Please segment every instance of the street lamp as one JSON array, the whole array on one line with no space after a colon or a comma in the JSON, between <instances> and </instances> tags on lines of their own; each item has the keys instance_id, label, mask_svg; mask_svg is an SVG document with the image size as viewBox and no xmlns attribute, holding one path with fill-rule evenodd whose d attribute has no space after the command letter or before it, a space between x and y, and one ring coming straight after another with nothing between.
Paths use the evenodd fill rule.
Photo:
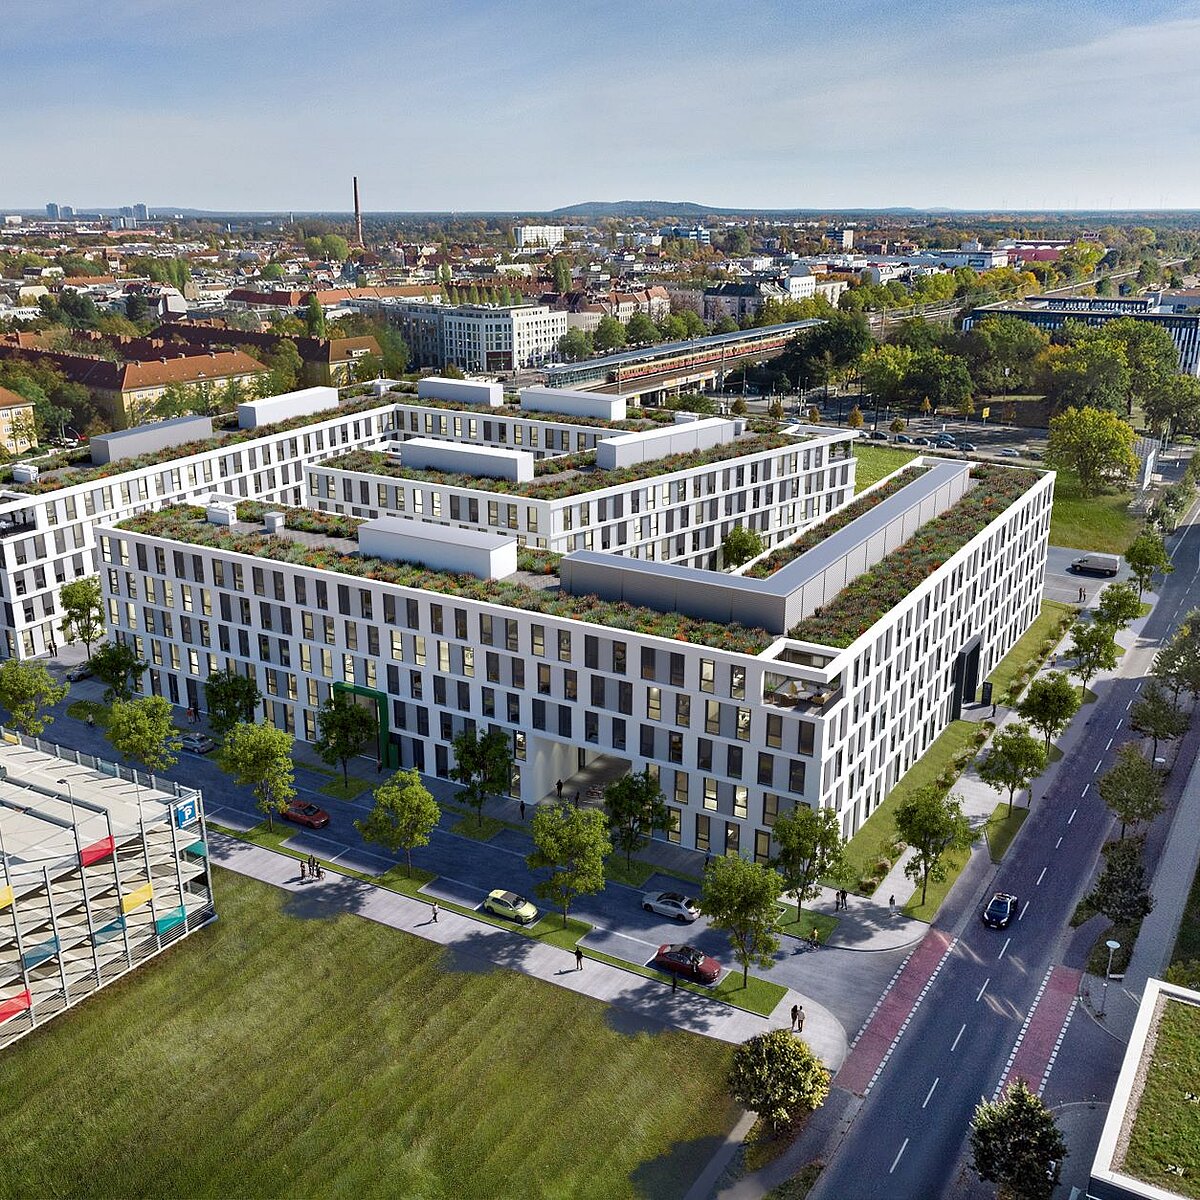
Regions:
<instances>
[{"instance_id":1,"label":"street lamp","mask_svg":"<svg viewBox=\"0 0 1200 1200\"><path fill-rule=\"evenodd\" d=\"M70 781L64 778L56 780L57 785L66 787L68 794L68 799L72 815L73 824L75 820L74 814L73 793L72 785Z\"/></svg>"},{"instance_id":2,"label":"street lamp","mask_svg":"<svg viewBox=\"0 0 1200 1200\"><path fill-rule=\"evenodd\" d=\"M1120 942L1110 939L1105 942L1108 952L1108 959L1104 984L1103 986L1101 1007L1098 1016L1103 1017L1105 1014L1107 993L1114 953L1121 948Z\"/></svg>"}]
</instances>

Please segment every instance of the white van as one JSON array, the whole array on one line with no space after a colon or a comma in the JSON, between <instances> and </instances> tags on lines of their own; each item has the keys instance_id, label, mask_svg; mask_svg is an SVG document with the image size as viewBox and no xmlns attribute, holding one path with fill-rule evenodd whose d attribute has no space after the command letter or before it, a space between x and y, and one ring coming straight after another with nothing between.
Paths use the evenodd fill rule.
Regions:
<instances>
[{"instance_id":1,"label":"white van","mask_svg":"<svg viewBox=\"0 0 1200 1200\"><path fill-rule=\"evenodd\" d=\"M1074 573L1103 575L1112 577L1118 574L1121 561L1120 556L1100 553L1091 553L1072 561L1070 569Z\"/></svg>"}]
</instances>

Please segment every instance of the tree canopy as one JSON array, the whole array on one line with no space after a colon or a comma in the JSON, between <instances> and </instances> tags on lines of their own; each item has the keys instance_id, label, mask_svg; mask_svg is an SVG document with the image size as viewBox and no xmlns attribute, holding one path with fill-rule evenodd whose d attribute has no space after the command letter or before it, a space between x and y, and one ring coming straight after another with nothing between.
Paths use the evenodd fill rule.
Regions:
<instances>
[{"instance_id":1,"label":"tree canopy","mask_svg":"<svg viewBox=\"0 0 1200 1200\"><path fill-rule=\"evenodd\" d=\"M922 904L926 903L928 882L944 878L946 868L944 858L950 851L968 849L974 836L963 812L961 798L953 794L943 795L934 785L918 789L898 806L895 815L896 831L915 853L906 867L906 874L922 886Z\"/></svg>"},{"instance_id":2,"label":"tree canopy","mask_svg":"<svg viewBox=\"0 0 1200 1200\"><path fill-rule=\"evenodd\" d=\"M654 828L666 828L671 816L657 779L647 769L637 773L631 773L608 785L604 790L604 804L614 844L626 854L627 866L631 861L632 853L648 843Z\"/></svg>"},{"instance_id":3,"label":"tree canopy","mask_svg":"<svg viewBox=\"0 0 1200 1200\"><path fill-rule=\"evenodd\" d=\"M1057 1166L1067 1154L1066 1144L1051 1114L1037 1094L1019 1077L1007 1089L1003 1096L995 1102L980 1101L973 1118L970 1139L974 1169L981 1179L1001 1185L1011 1200L1049 1200L1058 1184Z\"/></svg>"},{"instance_id":4,"label":"tree canopy","mask_svg":"<svg viewBox=\"0 0 1200 1200\"><path fill-rule=\"evenodd\" d=\"M749 966L757 965L765 969L771 965L780 943L776 932L779 900L784 884L783 878L772 868L733 856L723 856L712 859L706 868L703 892L700 902L701 911L708 917L710 927L728 932L737 959L743 970L743 987L747 986Z\"/></svg>"},{"instance_id":5,"label":"tree canopy","mask_svg":"<svg viewBox=\"0 0 1200 1200\"><path fill-rule=\"evenodd\" d=\"M166 770L177 762L181 743L180 731L174 726L172 707L165 698L153 695L128 701L118 700L111 705L106 735L116 751L124 758L140 763L152 772Z\"/></svg>"},{"instance_id":6,"label":"tree canopy","mask_svg":"<svg viewBox=\"0 0 1200 1200\"><path fill-rule=\"evenodd\" d=\"M774 1133L788 1129L798 1117L814 1110L824 1102L829 1093L830 1073L806 1043L786 1029L775 1029L754 1036L735 1048L728 1078L729 1092L738 1103L757 1113Z\"/></svg>"},{"instance_id":7,"label":"tree canopy","mask_svg":"<svg viewBox=\"0 0 1200 1200\"><path fill-rule=\"evenodd\" d=\"M11 658L0 663L0 707L8 712L11 723L24 734L38 737L54 719L47 711L67 697L68 687L57 683L43 664Z\"/></svg>"},{"instance_id":8,"label":"tree canopy","mask_svg":"<svg viewBox=\"0 0 1200 1200\"><path fill-rule=\"evenodd\" d=\"M608 820L601 811L568 804L539 805L532 821L533 851L525 858L530 870L549 872L548 877L535 884L535 892L542 898L560 907L565 929L571 903L580 895L594 894L604 889L604 861L613 849L608 834Z\"/></svg>"},{"instance_id":9,"label":"tree canopy","mask_svg":"<svg viewBox=\"0 0 1200 1200\"><path fill-rule=\"evenodd\" d=\"M441 811L435 799L422 782L418 772L414 769L399 771L374 791L374 804L367 817L353 822L365 841L381 846L392 853L405 852L408 877L412 872L412 849L428 845L431 833L440 820Z\"/></svg>"},{"instance_id":10,"label":"tree canopy","mask_svg":"<svg viewBox=\"0 0 1200 1200\"><path fill-rule=\"evenodd\" d=\"M1128 487L1137 474L1139 463L1133 449L1135 437L1132 428L1116 413L1089 406L1080 408L1071 406L1051 419L1046 455L1047 464L1057 470L1068 470L1076 473L1082 495L1089 496L1100 494L1107 486Z\"/></svg>"}]
</instances>

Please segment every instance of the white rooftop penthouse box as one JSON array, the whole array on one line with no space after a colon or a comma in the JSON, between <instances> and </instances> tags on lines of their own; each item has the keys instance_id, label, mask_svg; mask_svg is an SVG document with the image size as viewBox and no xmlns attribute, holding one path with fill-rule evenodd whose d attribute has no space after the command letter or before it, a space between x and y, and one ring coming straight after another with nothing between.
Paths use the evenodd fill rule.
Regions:
<instances>
[{"instance_id":1,"label":"white rooftop penthouse box","mask_svg":"<svg viewBox=\"0 0 1200 1200\"><path fill-rule=\"evenodd\" d=\"M699 420L663 426L652 430L631 432L608 438L598 443L596 449L596 460L598 468L606 470L628 467L638 463L705 449L733 441L738 433L735 422L717 418L705 418Z\"/></svg>"},{"instance_id":2,"label":"white rooftop penthouse box","mask_svg":"<svg viewBox=\"0 0 1200 1200\"><path fill-rule=\"evenodd\" d=\"M520 405L523 410L560 413L572 416L614 421L626 420L626 398L571 389L540 387L527 387L520 390Z\"/></svg>"},{"instance_id":3,"label":"white rooftop penthouse box","mask_svg":"<svg viewBox=\"0 0 1200 1200\"><path fill-rule=\"evenodd\" d=\"M492 407L500 407L504 401L503 385L497 382L461 380L432 376L419 380L417 394L420 399L433 399Z\"/></svg>"},{"instance_id":4,"label":"white rooftop penthouse box","mask_svg":"<svg viewBox=\"0 0 1200 1200\"><path fill-rule=\"evenodd\" d=\"M534 456L526 452L483 446L467 445L428 438L412 438L399 444L399 456L403 467L413 469L425 469L522 482L531 482L534 477Z\"/></svg>"},{"instance_id":5,"label":"white rooftop penthouse box","mask_svg":"<svg viewBox=\"0 0 1200 1200\"><path fill-rule=\"evenodd\" d=\"M335 387L320 385L239 404L237 411L239 429L249 429L326 411L337 406L338 394Z\"/></svg>"},{"instance_id":6,"label":"white rooftop penthouse box","mask_svg":"<svg viewBox=\"0 0 1200 1200\"><path fill-rule=\"evenodd\" d=\"M186 416L150 423L127 429L93 436L88 442L93 464L99 465L137 457L173 447L210 439L213 435L212 420L206 416Z\"/></svg>"},{"instance_id":7,"label":"white rooftop penthouse box","mask_svg":"<svg viewBox=\"0 0 1200 1200\"><path fill-rule=\"evenodd\" d=\"M506 578L517 571L517 542L515 538L499 537L495 534L460 528L452 529L407 517L385 516L363 523L358 530L359 551L362 556L423 565L432 569L473 575L481 579Z\"/></svg>"}]
</instances>

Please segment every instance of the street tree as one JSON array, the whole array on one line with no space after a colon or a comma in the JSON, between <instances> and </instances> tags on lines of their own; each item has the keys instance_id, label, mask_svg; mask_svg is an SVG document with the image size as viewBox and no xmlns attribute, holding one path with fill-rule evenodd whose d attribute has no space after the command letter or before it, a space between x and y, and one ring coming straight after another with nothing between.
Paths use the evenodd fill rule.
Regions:
<instances>
[{"instance_id":1,"label":"street tree","mask_svg":"<svg viewBox=\"0 0 1200 1200\"><path fill-rule=\"evenodd\" d=\"M163 771L176 764L181 744L181 736L173 721L173 711L170 702L162 697L154 695L128 701L118 700L111 705L106 735L115 751L124 758L141 764L151 772Z\"/></svg>"},{"instance_id":2,"label":"street tree","mask_svg":"<svg viewBox=\"0 0 1200 1200\"><path fill-rule=\"evenodd\" d=\"M1081 700L1086 697L1086 684L1102 670L1113 670L1117 664L1116 646L1112 628L1096 620L1092 623L1076 622L1072 630L1072 642L1068 651L1075 664L1071 672L1081 679Z\"/></svg>"},{"instance_id":3,"label":"street tree","mask_svg":"<svg viewBox=\"0 0 1200 1200\"><path fill-rule=\"evenodd\" d=\"M99 647L91 657L90 665L95 676L107 686L104 696L106 702L131 699L137 682L149 664L140 659L132 646L124 642L110 642Z\"/></svg>"},{"instance_id":4,"label":"street tree","mask_svg":"<svg viewBox=\"0 0 1200 1200\"><path fill-rule=\"evenodd\" d=\"M509 793L512 777L512 753L510 739L502 730L494 729L480 735L474 728L466 728L454 737L452 744L455 762L450 771L451 778L462 785L461 798L476 810L478 823L482 828L482 809L488 795L503 795Z\"/></svg>"},{"instance_id":5,"label":"street tree","mask_svg":"<svg viewBox=\"0 0 1200 1200\"><path fill-rule=\"evenodd\" d=\"M1041 372L1041 386L1053 409L1067 407L1085 407L1115 415L1126 413L1130 378L1127 360L1121 345L1094 338L1086 338L1073 344L1049 346L1039 357Z\"/></svg>"},{"instance_id":6,"label":"street tree","mask_svg":"<svg viewBox=\"0 0 1200 1200\"><path fill-rule=\"evenodd\" d=\"M1155 656L1151 670L1151 675L1172 693L1172 703L1177 706L1180 692L1185 690L1190 658L1197 657L1190 652L1190 626L1186 622L1177 628L1176 632L1160 649Z\"/></svg>"},{"instance_id":7,"label":"street tree","mask_svg":"<svg viewBox=\"0 0 1200 1200\"><path fill-rule=\"evenodd\" d=\"M862 428L864 424L864 417L862 412L858 405L854 405L847 416L847 424L850 429L857 430Z\"/></svg>"},{"instance_id":8,"label":"street tree","mask_svg":"<svg viewBox=\"0 0 1200 1200\"><path fill-rule=\"evenodd\" d=\"M631 316L626 326L626 341L636 345L655 342L659 341L659 329L652 319L644 312L638 311Z\"/></svg>"},{"instance_id":9,"label":"street tree","mask_svg":"<svg viewBox=\"0 0 1200 1200\"><path fill-rule=\"evenodd\" d=\"M1143 402L1143 411L1155 432L1171 435L1181 433L1194 434L1200 431L1200 378L1176 373L1155 381L1152 389Z\"/></svg>"},{"instance_id":10,"label":"street tree","mask_svg":"<svg viewBox=\"0 0 1200 1200\"><path fill-rule=\"evenodd\" d=\"M361 752L378 733L378 718L374 703L369 707L358 704L347 692L334 690L317 715L318 736L314 746L321 759L329 765L340 764L343 774L343 784L348 787L348 762Z\"/></svg>"},{"instance_id":11,"label":"street tree","mask_svg":"<svg viewBox=\"0 0 1200 1200\"><path fill-rule=\"evenodd\" d=\"M745 1108L755 1112L776 1135L789 1128L800 1117L813 1111L825 1102L829 1091L830 1073L806 1043L786 1029L775 1029L752 1037L735 1049L728 1079L728 1089L732 1097Z\"/></svg>"},{"instance_id":12,"label":"street tree","mask_svg":"<svg viewBox=\"0 0 1200 1200\"><path fill-rule=\"evenodd\" d=\"M1012 813L1015 795L1019 791L1029 788L1033 780L1044 771L1047 763L1047 751L1040 741L1031 735L1028 725L1019 721L1006 726L994 736L988 757L978 766L978 774L989 786L1008 797L1008 815Z\"/></svg>"},{"instance_id":13,"label":"street tree","mask_svg":"<svg viewBox=\"0 0 1200 1200\"><path fill-rule=\"evenodd\" d=\"M532 821L533 851L525 858L530 870L548 870L549 876L535 885L536 895L560 907L565 929L571 904L579 895L590 895L602 891L605 885L604 860L612 851L605 814L596 809L577 807L571 804L539 805Z\"/></svg>"},{"instance_id":14,"label":"street tree","mask_svg":"<svg viewBox=\"0 0 1200 1200\"><path fill-rule=\"evenodd\" d=\"M238 723L228 732L221 753L221 762L224 768L234 775L238 784L252 789L258 809L267 816L269 828L273 830L273 816L285 810L296 795L293 759L293 736L284 730L265 724Z\"/></svg>"},{"instance_id":15,"label":"street tree","mask_svg":"<svg viewBox=\"0 0 1200 1200\"><path fill-rule=\"evenodd\" d=\"M21 732L30 736L39 736L54 719L47 710L64 700L69 690L66 685L59 685L44 665L12 658L0 663L0 707L8 712L10 721Z\"/></svg>"},{"instance_id":16,"label":"street tree","mask_svg":"<svg viewBox=\"0 0 1200 1200\"><path fill-rule=\"evenodd\" d=\"M1153 764L1147 761L1138 745L1131 742L1120 747L1115 765L1098 780L1098 788L1101 798L1121 822L1121 838L1124 839L1127 826L1132 826L1135 831L1140 823L1150 821L1163 810L1162 790L1163 783L1161 774Z\"/></svg>"},{"instance_id":17,"label":"street tree","mask_svg":"<svg viewBox=\"0 0 1200 1200\"><path fill-rule=\"evenodd\" d=\"M1132 583L1122 582L1108 585L1101 591L1096 610L1096 618L1098 622L1115 630L1122 630L1141 615L1141 603L1137 590Z\"/></svg>"},{"instance_id":18,"label":"street tree","mask_svg":"<svg viewBox=\"0 0 1200 1200\"><path fill-rule=\"evenodd\" d=\"M614 844L626 854L627 866L631 864L632 853L647 844L655 827L665 829L670 819L670 811L666 804L658 780L646 769L639 773L629 774L610 784L604 789L604 806Z\"/></svg>"},{"instance_id":19,"label":"street tree","mask_svg":"<svg viewBox=\"0 0 1200 1200\"><path fill-rule=\"evenodd\" d=\"M844 839L836 810L825 808L815 810L799 802L793 810L777 816L772 835L778 849L770 864L780 875L784 882L785 890L796 895L796 923L800 921L803 901L819 895L821 878L839 875L845 866Z\"/></svg>"},{"instance_id":20,"label":"street tree","mask_svg":"<svg viewBox=\"0 0 1200 1200\"><path fill-rule=\"evenodd\" d=\"M593 352L592 336L589 332L577 328L568 330L558 341L558 351L563 358L572 361L588 358Z\"/></svg>"},{"instance_id":21,"label":"street tree","mask_svg":"<svg viewBox=\"0 0 1200 1200\"><path fill-rule=\"evenodd\" d=\"M734 856L723 856L712 859L706 868L700 909L709 919L710 927L728 932L737 959L743 970L743 989L748 983L748 972L751 965L769 969L780 945L777 929L779 899L784 885L784 879L770 867Z\"/></svg>"},{"instance_id":22,"label":"street tree","mask_svg":"<svg viewBox=\"0 0 1200 1200\"><path fill-rule=\"evenodd\" d=\"M1188 728L1188 716L1179 710L1162 685L1155 679L1150 679L1146 684L1130 709L1130 724L1135 731L1152 739L1152 761L1156 759L1160 741L1170 741L1182 735Z\"/></svg>"},{"instance_id":23,"label":"street tree","mask_svg":"<svg viewBox=\"0 0 1200 1200\"><path fill-rule=\"evenodd\" d=\"M1048 756L1052 739L1065 730L1079 708L1081 702L1066 674L1057 670L1033 679L1017 707L1018 714L1043 735L1045 748Z\"/></svg>"},{"instance_id":24,"label":"street tree","mask_svg":"<svg viewBox=\"0 0 1200 1200\"><path fill-rule=\"evenodd\" d=\"M1045 458L1047 465L1057 470L1069 470L1077 475L1081 494L1088 497L1100 494L1107 486L1129 487L1138 472L1139 462L1133 450L1135 436L1131 427L1116 413L1091 407L1069 408L1052 418Z\"/></svg>"},{"instance_id":25,"label":"street tree","mask_svg":"<svg viewBox=\"0 0 1200 1200\"><path fill-rule=\"evenodd\" d=\"M755 531L740 524L735 524L726 535L721 544L722 562L725 567L735 568L740 566L761 554L764 548L760 535Z\"/></svg>"},{"instance_id":26,"label":"street tree","mask_svg":"<svg viewBox=\"0 0 1200 1200\"><path fill-rule=\"evenodd\" d=\"M230 667L223 670L211 673L204 685L206 705L210 730L217 740L222 740L231 728L238 723L252 723L262 697L254 677L240 674Z\"/></svg>"},{"instance_id":27,"label":"street tree","mask_svg":"<svg viewBox=\"0 0 1200 1200\"><path fill-rule=\"evenodd\" d=\"M1149 531L1143 531L1134 540L1126 551L1125 558L1138 584L1138 596L1139 602L1143 593L1150 585L1155 573L1166 575L1174 571L1174 567L1161 537Z\"/></svg>"},{"instance_id":28,"label":"street tree","mask_svg":"<svg viewBox=\"0 0 1200 1200\"><path fill-rule=\"evenodd\" d=\"M626 334L625 327L615 318L607 314L601 317L593 333L593 344L596 351L603 353L618 349L626 344Z\"/></svg>"},{"instance_id":29,"label":"street tree","mask_svg":"<svg viewBox=\"0 0 1200 1200\"><path fill-rule=\"evenodd\" d=\"M962 809L962 799L954 794L943 795L934 785L918 789L896 809L895 820L897 832L915 853L905 870L909 878L921 884L923 906L926 902L928 880L939 881L945 877L945 856L955 850L965 850L970 846L974 836Z\"/></svg>"},{"instance_id":30,"label":"street tree","mask_svg":"<svg viewBox=\"0 0 1200 1200\"><path fill-rule=\"evenodd\" d=\"M91 647L105 632L105 612L98 575L65 583L59 593L64 616L60 628L66 641L80 640L84 642L89 660L92 655Z\"/></svg>"},{"instance_id":31,"label":"street tree","mask_svg":"<svg viewBox=\"0 0 1200 1200\"><path fill-rule=\"evenodd\" d=\"M996 1102L980 1101L973 1118L970 1138L974 1170L982 1180L999 1184L1009 1200L1049 1200L1058 1184L1058 1166L1069 1151L1054 1118L1041 1099L1022 1078L1017 1078Z\"/></svg>"},{"instance_id":32,"label":"street tree","mask_svg":"<svg viewBox=\"0 0 1200 1200\"><path fill-rule=\"evenodd\" d=\"M1130 924L1144 918L1153 910L1154 900L1149 890L1143 856L1144 843L1142 838L1135 837L1108 844L1104 849L1105 864L1093 889L1085 899L1086 904L1118 925Z\"/></svg>"},{"instance_id":33,"label":"street tree","mask_svg":"<svg viewBox=\"0 0 1200 1200\"><path fill-rule=\"evenodd\" d=\"M441 810L433 796L422 783L419 773L414 769L396 771L391 779L375 789L373 807L366 817L353 823L365 840L381 846L391 853L406 852L407 876L412 877L412 849L429 844L429 836L440 820Z\"/></svg>"}]
</instances>

